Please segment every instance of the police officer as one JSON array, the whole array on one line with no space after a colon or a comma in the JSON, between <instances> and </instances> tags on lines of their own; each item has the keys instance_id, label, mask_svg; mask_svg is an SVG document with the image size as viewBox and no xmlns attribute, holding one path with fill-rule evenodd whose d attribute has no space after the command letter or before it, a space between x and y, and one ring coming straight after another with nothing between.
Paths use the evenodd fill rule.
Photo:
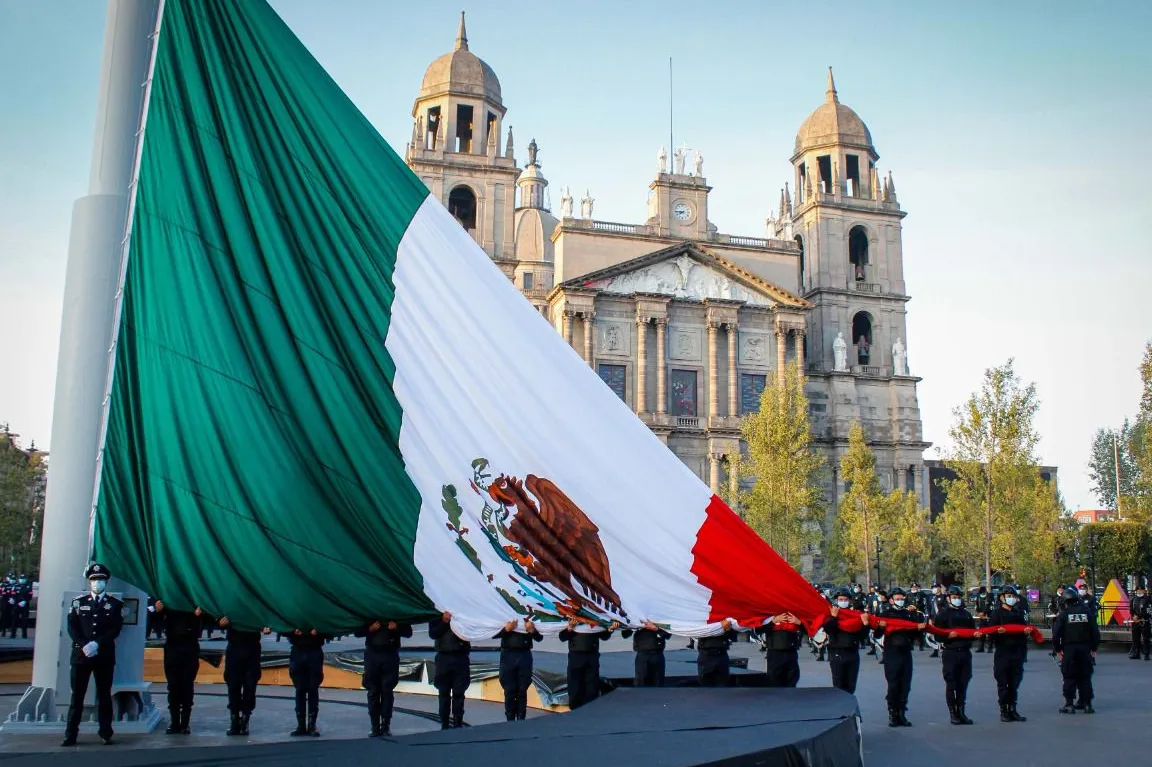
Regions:
<instances>
[{"instance_id":1,"label":"police officer","mask_svg":"<svg viewBox=\"0 0 1152 767\"><path fill-rule=\"evenodd\" d=\"M198 606L193 612L169 609L161 599L155 603L157 612L164 615L168 626L164 647L164 669L168 690L168 701L170 722L165 734L190 734L189 720L194 700L194 685L199 667L200 640L203 612Z\"/></svg>"},{"instance_id":2,"label":"police officer","mask_svg":"<svg viewBox=\"0 0 1152 767\"><path fill-rule=\"evenodd\" d=\"M89 680L94 676L98 718L98 733L105 745L111 745L113 734L112 726L113 708L111 691L115 665L115 640L120 633L123 623L123 602L105 593L110 573L104 565L96 563L89 566L86 572L90 593L73 600L67 619L68 632L72 642L71 665L71 698L62 746L68 747L76 744Z\"/></svg>"},{"instance_id":3,"label":"police officer","mask_svg":"<svg viewBox=\"0 0 1152 767\"><path fill-rule=\"evenodd\" d=\"M271 627L265 627L260 631L245 631L235 628L227 616L222 616L216 624L226 632L224 679L228 692L228 706L230 713L230 726L226 734L230 736L248 735L250 720L256 701L256 688L261 677L261 637L271 634Z\"/></svg>"},{"instance_id":4,"label":"police officer","mask_svg":"<svg viewBox=\"0 0 1152 767\"><path fill-rule=\"evenodd\" d=\"M703 687L722 687L727 685L730 675L728 648L737 637L735 622L726 618L721 624L721 633L699 638L697 642L698 656L697 660L699 685Z\"/></svg>"},{"instance_id":5,"label":"police officer","mask_svg":"<svg viewBox=\"0 0 1152 767\"><path fill-rule=\"evenodd\" d=\"M356 631L355 636L365 638L364 665L362 684L367 692L368 712L370 719L370 737L390 736L390 722L393 713L394 690L399 680L399 651L402 638L410 638L413 634L412 626L408 623L391 620L376 620Z\"/></svg>"},{"instance_id":6,"label":"police officer","mask_svg":"<svg viewBox=\"0 0 1152 767\"><path fill-rule=\"evenodd\" d=\"M645 621L639 629L624 628L620 635L626 639L632 636L635 655L634 687L663 687L665 679L665 662L664 651L666 640L670 638L671 634L650 621Z\"/></svg>"},{"instance_id":7,"label":"police officer","mask_svg":"<svg viewBox=\"0 0 1152 767\"><path fill-rule=\"evenodd\" d=\"M906 714L913 673L912 647L918 634L928 625L922 613L908 608L905 591L899 587L891 589L889 606L880 613L876 622L876 633L885 637L883 659L888 690L886 699L888 704L890 727L911 726ZM888 630L888 619L896 619L917 624L915 630Z\"/></svg>"},{"instance_id":8,"label":"police officer","mask_svg":"<svg viewBox=\"0 0 1152 767\"><path fill-rule=\"evenodd\" d=\"M864 628L855 632L846 631L841 628L839 620L839 611L852 608L851 593L845 588L841 588L836 594L830 617L825 621L824 628L829 637L827 648L833 687L854 694L856 687L860 664L859 647L862 641L866 641L870 616L866 613L859 614Z\"/></svg>"},{"instance_id":9,"label":"police officer","mask_svg":"<svg viewBox=\"0 0 1152 767\"><path fill-rule=\"evenodd\" d=\"M851 605L851 609L862 612L865 610L866 604L866 598L860 583L854 584L850 595Z\"/></svg>"},{"instance_id":10,"label":"police officer","mask_svg":"<svg viewBox=\"0 0 1152 767\"><path fill-rule=\"evenodd\" d=\"M1069 588L1065 590L1063 609L1054 622L1052 628L1052 644L1061 662L1065 705L1059 709L1059 713L1072 714L1078 708L1090 714L1095 712L1092 706L1093 692L1091 679L1094 669L1093 661L1100 642L1100 635L1095 612L1076 590ZM1078 692L1079 700L1073 703Z\"/></svg>"},{"instance_id":11,"label":"police officer","mask_svg":"<svg viewBox=\"0 0 1152 767\"><path fill-rule=\"evenodd\" d=\"M872 584L865 600L865 605L867 612L873 616L876 616L886 608L886 596L881 592L876 584ZM869 647L867 655L873 656L877 654L876 647L873 643L869 642ZM869 632L874 634L874 628ZM882 663L882 657L877 660Z\"/></svg>"},{"instance_id":12,"label":"police officer","mask_svg":"<svg viewBox=\"0 0 1152 767\"><path fill-rule=\"evenodd\" d=\"M1017 712L1017 691L1022 680L1027 646L1027 636L1007 633L1003 626L1029 624L1028 614L1021 604L1017 590L1011 586L1005 586L999 594L1000 606L991 610L987 618L987 627L996 631L989 637L994 649L994 675L997 685L1001 722L1021 722L1028 720Z\"/></svg>"},{"instance_id":13,"label":"police officer","mask_svg":"<svg viewBox=\"0 0 1152 767\"><path fill-rule=\"evenodd\" d=\"M1133 659L1139 659L1142 654L1145 661L1149 660L1150 640L1150 620L1152 620L1152 603L1149 599L1145 586L1137 585L1135 591L1135 595L1131 602L1132 632L1132 645L1129 657Z\"/></svg>"},{"instance_id":14,"label":"police officer","mask_svg":"<svg viewBox=\"0 0 1152 767\"><path fill-rule=\"evenodd\" d=\"M291 647L289 658L289 673L295 689L295 708L297 727L289 735L319 737L320 733L316 727L318 715L319 699L319 688L324 678L324 660L323 645L328 639L316 630L297 629L286 636Z\"/></svg>"},{"instance_id":15,"label":"police officer","mask_svg":"<svg viewBox=\"0 0 1152 767\"><path fill-rule=\"evenodd\" d=\"M606 629L592 627L571 618L566 628L560 632L559 639L568 644L567 678L568 704L571 711L599 697L600 691L599 652L599 643L610 638L613 631L620 626L615 621Z\"/></svg>"},{"instance_id":16,"label":"police officer","mask_svg":"<svg viewBox=\"0 0 1152 767\"><path fill-rule=\"evenodd\" d=\"M28 626L30 611L30 604L32 597L32 588L27 574L21 573L15 584L10 586L11 618L11 629L10 638L16 638L17 629L21 631L23 639L27 639Z\"/></svg>"},{"instance_id":17,"label":"police officer","mask_svg":"<svg viewBox=\"0 0 1152 767\"><path fill-rule=\"evenodd\" d=\"M996 607L993 603L985 585L980 585L975 601L975 617L978 629L986 625L989 615ZM978 638L976 653L984 653L986 650L986 642L991 640L983 634ZM1005 593L1001 590L1001 594Z\"/></svg>"},{"instance_id":18,"label":"police officer","mask_svg":"<svg viewBox=\"0 0 1152 767\"><path fill-rule=\"evenodd\" d=\"M976 629L975 619L964 607L963 591L958 585L952 585L947 589L948 605L937 613L930 623L937 628L950 632L942 639L942 671L946 686L945 696L950 715L950 723L954 725L971 725L974 721L967 717L965 712L967 688L972 675L971 639L958 637L956 629Z\"/></svg>"},{"instance_id":19,"label":"police officer","mask_svg":"<svg viewBox=\"0 0 1152 767\"><path fill-rule=\"evenodd\" d=\"M800 620L789 613L783 613L769 618L766 623L755 630L756 635L763 636L766 660L767 687L797 687L800 675L798 656L798 649L801 643Z\"/></svg>"},{"instance_id":20,"label":"police officer","mask_svg":"<svg viewBox=\"0 0 1152 767\"><path fill-rule=\"evenodd\" d=\"M499 679L504 692L504 700L506 721L524 720L526 716L527 702L527 691L531 685L533 666L532 648L534 643L540 641L544 638L530 618L525 617L522 622L518 620L510 620L495 637L501 640L500 668Z\"/></svg>"},{"instance_id":21,"label":"police officer","mask_svg":"<svg viewBox=\"0 0 1152 767\"><path fill-rule=\"evenodd\" d=\"M438 691L441 729L463 727L465 693L470 683L470 643L457 636L451 628L452 613L445 611L439 620L433 620L429 626L429 636L434 640L436 651L434 684Z\"/></svg>"},{"instance_id":22,"label":"police officer","mask_svg":"<svg viewBox=\"0 0 1152 767\"><path fill-rule=\"evenodd\" d=\"M0 584L0 635L8 631L12 623L12 616L15 603L14 594L15 578L13 574L9 573Z\"/></svg>"},{"instance_id":23,"label":"police officer","mask_svg":"<svg viewBox=\"0 0 1152 767\"><path fill-rule=\"evenodd\" d=\"M916 581L911 581L907 597L907 605L912 609L920 612L927 616L929 611L928 606L929 601L933 598L932 595L925 595ZM926 645L924 635L920 634L917 639L916 647L918 651L923 651Z\"/></svg>"}]
</instances>

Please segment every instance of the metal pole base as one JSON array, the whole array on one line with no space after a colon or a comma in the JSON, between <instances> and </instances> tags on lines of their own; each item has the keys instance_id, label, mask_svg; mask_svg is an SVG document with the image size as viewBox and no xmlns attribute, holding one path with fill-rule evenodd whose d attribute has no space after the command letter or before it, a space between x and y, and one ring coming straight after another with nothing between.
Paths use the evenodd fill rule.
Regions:
<instances>
[{"instance_id":1,"label":"metal pole base","mask_svg":"<svg viewBox=\"0 0 1152 767\"><path fill-rule=\"evenodd\" d=\"M16 709L0 727L0 731L13 734L39 734L57 736L64 734L67 705L57 707L53 688L29 687L21 698ZM151 683L113 686L113 728L119 734L147 734L156 729L162 718L161 713L151 700ZM98 727L95 703L86 700L79 732L95 735ZM91 690L88 697L92 698Z\"/></svg>"}]
</instances>

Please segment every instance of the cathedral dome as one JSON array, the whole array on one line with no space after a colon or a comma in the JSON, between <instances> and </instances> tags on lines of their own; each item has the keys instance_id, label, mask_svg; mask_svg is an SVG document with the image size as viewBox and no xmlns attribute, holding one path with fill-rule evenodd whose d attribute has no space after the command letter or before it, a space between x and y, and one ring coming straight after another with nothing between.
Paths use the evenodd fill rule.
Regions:
<instances>
[{"instance_id":1,"label":"cathedral dome","mask_svg":"<svg viewBox=\"0 0 1152 767\"><path fill-rule=\"evenodd\" d=\"M828 81L825 103L820 106L803 122L796 136L795 151L797 155L811 148L840 144L866 149L875 155L871 134L864 122L851 108L839 102L833 79L831 67L829 68Z\"/></svg>"},{"instance_id":2,"label":"cathedral dome","mask_svg":"<svg viewBox=\"0 0 1152 767\"><path fill-rule=\"evenodd\" d=\"M554 246L551 237L559 221L549 211L537 208L527 208L517 211L515 233L515 255L517 260L554 262Z\"/></svg>"},{"instance_id":3,"label":"cathedral dome","mask_svg":"<svg viewBox=\"0 0 1152 767\"><path fill-rule=\"evenodd\" d=\"M502 107L500 83L493 69L477 56L469 51L463 13L462 13L455 47L452 52L442 55L431 63L424 74L419 96L423 98L440 95L450 92L479 96Z\"/></svg>"}]
</instances>

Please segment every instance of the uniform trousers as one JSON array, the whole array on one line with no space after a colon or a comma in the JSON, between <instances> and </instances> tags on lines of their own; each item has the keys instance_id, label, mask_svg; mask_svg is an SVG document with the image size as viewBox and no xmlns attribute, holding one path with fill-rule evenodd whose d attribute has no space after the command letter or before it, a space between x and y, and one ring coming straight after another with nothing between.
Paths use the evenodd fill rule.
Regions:
<instances>
[{"instance_id":1,"label":"uniform trousers","mask_svg":"<svg viewBox=\"0 0 1152 767\"><path fill-rule=\"evenodd\" d=\"M600 689L599 653L568 651L567 678L569 707L573 710L599 697Z\"/></svg>"},{"instance_id":2,"label":"uniform trousers","mask_svg":"<svg viewBox=\"0 0 1152 767\"><path fill-rule=\"evenodd\" d=\"M972 654L969 648L955 648L943 647L941 654L941 663L943 676L946 687L945 692L946 702L949 707L965 705L968 686L972 676Z\"/></svg>"},{"instance_id":3,"label":"uniform trousers","mask_svg":"<svg viewBox=\"0 0 1152 767\"><path fill-rule=\"evenodd\" d=\"M112 724L113 716L113 708L111 692L115 663L113 658L111 662L103 661L78 663L74 662L71 667L71 697L65 732L66 736L76 738L84 709L84 701L90 678L95 677L95 694L97 703L98 733L101 738L110 738L113 734Z\"/></svg>"},{"instance_id":4,"label":"uniform trousers","mask_svg":"<svg viewBox=\"0 0 1152 767\"><path fill-rule=\"evenodd\" d=\"M168 691L168 705L170 710L190 709L194 704L194 685L199 669L199 642L191 641L165 644L163 664Z\"/></svg>"},{"instance_id":5,"label":"uniform trousers","mask_svg":"<svg viewBox=\"0 0 1152 767\"><path fill-rule=\"evenodd\" d=\"M860 660L859 649L854 648L828 648L828 655L833 687L854 694L856 689L860 666Z\"/></svg>"},{"instance_id":6,"label":"uniform trousers","mask_svg":"<svg viewBox=\"0 0 1152 767\"><path fill-rule=\"evenodd\" d=\"M728 684L730 673L729 657L726 650L699 652L697 661L699 685L703 687L722 687Z\"/></svg>"},{"instance_id":7,"label":"uniform trousers","mask_svg":"<svg viewBox=\"0 0 1152 767\"><path fill-rule=\"evenodd\" d=\"M997 683L998 701L999 705L1015 705L1017 701L1017 691L1022 681L1024 670L1024 656L1023 651L1009 651L997 650L994 656L994 677Z\"/></svg>"},{"instance_id":8,"label":"uniform trousers","mask_svg":"<svg viewBox=\"0 0 1152 767\"><path fill-rule=\"evenodd\" d=\"M394 690L399 680L399 650L387 649L366 649L364 656L364 670L361 682L366 690L369 717L374 724L379 719L388 724L392 718L394 702Z\"/></svg>"},{"instance_id":9,"label":"uniform trousers","mask_svg":"<svg viewBox=\"0 0 1152 767\"><path fill-rule=\"evenodd\" d=\"M767 649L766 654L766 667L769 687L796 687L799 681L800 673L798 658L798 651L794 649L783 650Z\"/></svg>"},{"instance_id":10,"label":"uniform trousers","mask_svg":"<svg viewBox=\"0 0 1152 767\"><path fill-rule=\"evenodd\" d=\"M527 692L532 682L533 658L531 649L501 649L499 678L504 694L505 715L507 721L522 720L526 718Z\"/></svg>"},{"instance_id":11,"label":"uniform trousers","mask_svg":"<svg viewBox=\"0 0 1152 767\"><path fill-rule=\"evenodd\" d=\"M465 693L470 683L470 655L466 652L437 652L435 660L435 669L434 684L438 691L439 713L441 724L446 725L451 722L458 726L463 722Z\"/></svg>"},{"instance_id":12,"label":"uniform trousers","mask_svg":"<svg viewBox=\"0 0 1152 767\"><path fill-rule=\"evenodd\" d=\"M319 648L307 650L293 647L290 653L289 662L290 678L295 688L295 712L298 717L307 715L313 717L318 716L319 698L319 688L324 678L324 651Z\"/></svg>"},{"instance_id":13,"label":"uniform trousers","mask_svg":"<svg viewBox=\"0 0 1152 767\"><path fill-rule=\"evenodd\" d=\"M256 703L256 689L262 674L259 651L238 650L226 647L225 658L224 678L228 691L228 708L233 714L252 713Z\"/></svg>"},{"instance_id":14,"label":"uniform trousers","mask_svg":"<svg viewBox=\"0 0 1152 767\"><path fill-rule=\"evenodd\" d=\"M905 712L910 691L913 672L913 659L910 647L895 648L886 646L884 652L885 677L887 682L887 698L888 708Z\"/></svg>"},{"instance_id":15,"label":"uniform trousers","mask_svg":"<svg viewBox=\"0 0 1152 767\"><path fill-rule=\"evenodd\" d=\"M634 687L663 687L665 680L665 659L663 651L659 650L636 650L635 664Z\"/></svg>"},{"instance_id":16,"label":"uniform trousers","mask_svg":"<svg viewBox=\"0 0 1152 767\"><path fill-rule=\"evenodd\" d=\"M1130 653L1130 656L1135 657L1142 655L1147 659L1150 654L1150 639L1152 639L1150 628L1149 619L1145 618L1138 622L1133 622L1131 626L1132 645Z\"/></svg>"},{"instance_id":17,"label":"uniform trousers","mask_svg":"<svg viewBox=\"0 0 1152 767\"><path fill-rule=\"evenodd\" d=\"M1092 677L1094 668L1090 649L1088 644L1066 644L1063 649L1064 657L1061 666L1063 678L1063 693L1065 700L1071 701L1078 695L1077 704L1088 705L1093 699Z\"/></svg>"}]
</instances>

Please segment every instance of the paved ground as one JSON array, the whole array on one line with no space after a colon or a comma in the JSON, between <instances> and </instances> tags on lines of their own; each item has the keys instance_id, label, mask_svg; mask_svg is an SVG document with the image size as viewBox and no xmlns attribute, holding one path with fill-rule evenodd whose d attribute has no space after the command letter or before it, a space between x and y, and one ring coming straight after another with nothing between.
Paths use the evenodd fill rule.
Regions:
<instances>
[{"instance_id":1,"label":"paved ground","mask_svg":"<svg viewBox=\"0 0 1152 767\"><path fill-rule=\"evenodd\" d=\"M1096 763L1105 758L1109 764L1147 763L1146 734L1152 711L1152 663L1128 660L1123 652L1104 652L1099 657L1095 679L1097 715L1058 715L1061 700L1059 670L1043 648L1033 648L1021 692L1019 709L1030 721L1020 724L999 723L990 654L975 654L975 673L970 687L968 713L977 723L971 727L949 726L939 665L927 652L915 653L916 667L909 712L914 728L887 728L883 668L871 658L864 659L857 696L863 716L866 763L896 767L970 767L974 762L983 767ZM184 737L157 735L121 739L122 749L169 748L179 745L234 745L238 739L222 736L228 722L222 687L200 686L193 721L193 735ZM363 738L367 723L362 694L350 691L323 690L320 723L325 738ZM290 740L286 734L294 725L289 688L264 687L253 721L251 743ZM434 710L434 698L401 694L393 727L397 736L434 729L437 724L419 715ZM0 735L0 763L7 755L52 749L56 743L33 736ZM828 668L806 652L802 654L802 686L826 686L829 682ZM467 720L478 725L502 720L501 706L469 700ZM22 687L0 687L0 717L12 709ZM733 654L752 655L752 646L741 642ZM606 649L624 651L628 645L617 638ZM560 650L560 643L547 639L541 649ZM753 658L752 666L762 668L763 661ZM672 645L678 649L685 643L677 639Z\"/></svg>"}]
</instances>

